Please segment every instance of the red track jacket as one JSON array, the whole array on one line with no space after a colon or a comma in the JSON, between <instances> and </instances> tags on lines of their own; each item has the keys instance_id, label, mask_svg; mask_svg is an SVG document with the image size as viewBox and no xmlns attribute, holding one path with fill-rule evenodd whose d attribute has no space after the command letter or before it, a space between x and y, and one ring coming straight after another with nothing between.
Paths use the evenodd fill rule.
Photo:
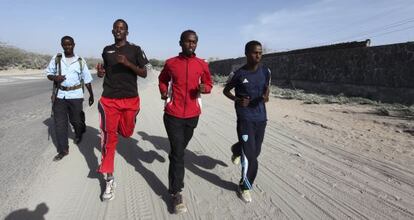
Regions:
<instances>
[{"instance_id":1,"label":"red track jacket","mask_svg":"<svg viewBox=\"0 0 414 220\"><path fill-rule=\"evenodd\" d=\"M162 94L167 93L169 98L166 101L164 112L178 118L189 118L199 116L201 113L201 101L198 89L200 83L205 83L205 93L211 93L212 85L211 75L207 63L203 60L195 56L189 57L180 54L180 55L167 60L159 76L159 89Z\"/></svg>"}]
</instances>

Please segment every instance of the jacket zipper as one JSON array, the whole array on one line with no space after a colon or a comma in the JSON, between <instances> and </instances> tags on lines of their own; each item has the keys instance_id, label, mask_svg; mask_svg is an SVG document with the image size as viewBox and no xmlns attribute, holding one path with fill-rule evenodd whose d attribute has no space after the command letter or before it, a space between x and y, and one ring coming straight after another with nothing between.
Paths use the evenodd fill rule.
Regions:
<instances>
[{"instance_id":1,"label":"jacket zipper","mask_svg":"<svg viewBox=\"0 0 414 220\"><path fill-rule=\"evenodd\" d=\"M183 117L185 117L186 107L187 98L188 90L188 64L189 66L188 58L186 58L186 90L185 88L186 95L185 93L184 108Z\"/></svg>"}]
</instances>

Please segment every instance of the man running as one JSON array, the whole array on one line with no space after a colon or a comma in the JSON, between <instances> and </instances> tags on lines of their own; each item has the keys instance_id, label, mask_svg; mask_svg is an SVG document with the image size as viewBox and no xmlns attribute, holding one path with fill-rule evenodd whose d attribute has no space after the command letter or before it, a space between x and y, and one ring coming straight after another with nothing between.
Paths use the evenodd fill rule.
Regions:
<instances>
[{"instance_id":1,"label":"man running","mask_svg":"<svg viewBox=\"0 0 414 220\"><path fill-rule=\"evenodd\" d=\"M164 111L165 113L163 118L168 137L170 144L169 163L169 192L172 196L172 200L175 213L181 213L187 211L181 192L184 186L184 153L187 146L193 135L193 132L198 123L199 116L201 113L201 103L200 94L206 94L211 92L212 86L212 82L210 72L207 63L203 60L197 57L194 53L198 42L198 35L192 30L185 30L181 35L179 43L183 51L177 56L167 60L159 76L159 88L161 95L161 99L166 100Z\"/></svg>"},{"instance_id":2,"label":"man running","mask_svg":"<svg viewBox=\"0 0 414 220\"><path fill-rule=\"evenodd\" d=\"M260 65L262 54L262 47L259 41L250 41L245 46L245 54L247 59L247 63L229 76L228 81L223 91L224 95L233 101L237 116L237 125L238 143L232 146L232 159L233 163L238 163L241 156L242 168L242 172L241 179L239 183L239 194L242 200L247 203L252 201L250 191L252 188L258 169L258 157L260 153L267 122L267 117L265 104L269 99L269 90L271 75L270 70ZM235 96L230 92L235 87Z\"/></svg>"},{"instance_id":3,"label":"man running","mask_svg":"<svg viewBox=\"0 0 414 220\"><path fill-rule=\"evenodd\" d=\"M142 49L138 46L127 41L128 29L128 24L123 19L118 19L113 24L112 34L113 34L115 43L104 48L102 55L104 63L97 65L98 77L104 77L102 96L99 101L98 107L100 118L102 157L98 172L106 174L106 188L102 196L102 200L110 200L114 199L114 193L115 183L113 174L114 170L114 160L115 152L118 141L118 133L124 137L131 137L135 127L136 117L140 109L140 100L137 87L137 76L144 78L147 76L147 70L150 66L146 56Z\"/></svg>"}]
</instances>

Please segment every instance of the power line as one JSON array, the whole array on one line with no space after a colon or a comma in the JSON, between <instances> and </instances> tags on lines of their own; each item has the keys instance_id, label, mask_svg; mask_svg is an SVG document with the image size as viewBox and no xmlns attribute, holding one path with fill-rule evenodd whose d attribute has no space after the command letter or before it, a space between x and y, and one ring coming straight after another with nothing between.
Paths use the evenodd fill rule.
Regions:
<instances>
[{"instance_id":1,"label":"power line","mask_svg":"<svg viewBox=\"0 0 414 220\"><path fill-rule=\"evenodd\" d=\"M410 26L407 25L414 23L414 17L410 17L412 18L408 18L392 22L385 25L378 26L374 28L363 31L357 32L353 34L349 35L345 37L341 37L338 39L324 42L310 46L309 47L321 46L322 45L332 44L345 41L350 41L363 39L376 37L412 29L414 26ZM414 3L413 1L411 3L398 6L386 11L381 12L369 17L365 19L359 19L359 21L354 22L350 24L346 27L344 27L340 30L348 29L357 26L361 28L365 26L360 24L365 24L370 21L380 17L386 17L391 14L394 14L404 8L410 8ZM331 34L327 34L329 36L333 36L332 34L337 34L336 32ZM399 29L395 29L399 27L403 27Z\"/></svg>"},{"instance_id":2,"label":"power line","mask_svg":"<svg viewBox=\"0 0 414 220\"><path fill-rule=\"evenodd\" d=\"M350 28L359 27L363 28L367 22L368 22L377 18L384 17L385 17L396 12L398 12L402 9L404 8L408 8L414 5L414 2L410 2L410 3L402 5L396 6L394 4L394 7L388 10L380 12L371 16L367 18L362 19L358 19L355 21L348 24L347 26L343 27L338 27L338 25L335 25L336 28L329 28L324 30L330 31L328 30L331 29L332 33L337 34L339 33L337 32L344 32L345 30L349 30ZM330 41L326 43L330 43L332 41ZM319 33L318 35L315 36L319 36Z\"/></svg>"},{"instance_id":3,"label":"power line","mask_svg":"<svg viewBox=\"0 0 414 220\"><path fill-rule=\"evenodd\" d=\"M359 22L355 22L350 24L350 26L354 25L355 24L367 23L367 22L375 19L381 17L383 17L390 14L394 13L395 11L399 11L400 9L409 7L410 6L414 5L414 2L412 2L406 5L401 5L400 7L396 7L390 10L383 12L377 14L367 18Z\"/></svg>"},{"instance_id":4,"label":"power line","mask_svg":"<svg viewBox=\"0 0 414 220\"><path fill-rule=\"evenodd\" d=\"M414 26L410 26L402 29L399 29L387 32L372 36L369 37L373 38L371 37L376 37L386 35L391 33L403 31L411 29L414 29Z\"/></svg>"},{"instance_id":5,"label":"power line","mask_svg":"<svg viewBox=\"0 0 414 220\"><path fill-rule=\"evenodd\" d=\"M373 29L349 36L338 39L332 42L344 41L351 40L357 38L361 38L364 36L368 36L375 33L387 30L404 25L414 22L414 18L411 18L407 19L395 22L384 26L378 27Z\"/></svg>"}]
</instances>

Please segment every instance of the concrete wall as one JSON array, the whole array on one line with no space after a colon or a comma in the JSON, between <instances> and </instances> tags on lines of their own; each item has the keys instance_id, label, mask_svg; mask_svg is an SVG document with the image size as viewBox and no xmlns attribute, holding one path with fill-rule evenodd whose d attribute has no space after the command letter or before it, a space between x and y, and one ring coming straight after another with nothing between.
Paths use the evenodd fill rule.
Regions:
<instances>
[{"instance_id":1,"label":"concrete wall","mask_svg":"<svg viewBox=\"0 0 414 220\"><path fill-rule=\"evenodd\" d=\"M361 96L385 102L395 102L407 104L414 104L414 42L407 43L370 47L351 48L343 49L335 49L323 51L313 51L294 53L276 53L264 55L262 62L266 66L272 70L272 83L278 85L289 85L309 91L332 94L337 94L342 93L349 96ZM210 67L213 74L227 75L232 71L240 67L245 62L245 58L237 58L211 62Z\"/></svg>"}]
</instances>

